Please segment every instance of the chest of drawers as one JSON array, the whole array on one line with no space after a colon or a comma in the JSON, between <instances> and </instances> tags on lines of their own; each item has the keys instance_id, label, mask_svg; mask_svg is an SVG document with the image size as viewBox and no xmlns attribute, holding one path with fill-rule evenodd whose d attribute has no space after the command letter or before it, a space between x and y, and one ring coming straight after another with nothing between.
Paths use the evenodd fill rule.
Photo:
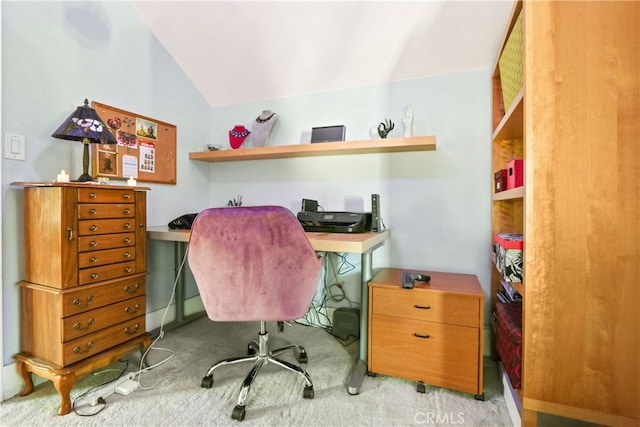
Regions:
<instances>
[{"instance_id":1,"label":"chest of drawers","mask_svg":"<svg viewBox=\"0 0 640 427\"><path fill-rule=\"evenodd\" d=\"M368 369L371 373L387 375L475 394L478 399L483 399L483 310L484 294L476 277L471 275L410 270L430 275L431 281L427 285L417 281L413 289L402 289L402 269L384 269L369 282L369 348Z\"/></svg>"},{"instance_id":2,"label":"chest of drawers","mask_svg":"<svg viewBox=\"0 0 640 427\"><path fill-rule=\"evenodd\" d=\"M25 382L22 395L30 393L33 387L30 372L52 380L61 396L60 415L70 412L69 393L76 379L93 370L111 363L130 351L146 349L150 342L145 323L146 307L145 291L146 259L146 187L102 186L90 184L36 184L24 184L25 280L20 282L21 326L21 353L15 356L18 368Z\"/></svg>"}]
</instances>

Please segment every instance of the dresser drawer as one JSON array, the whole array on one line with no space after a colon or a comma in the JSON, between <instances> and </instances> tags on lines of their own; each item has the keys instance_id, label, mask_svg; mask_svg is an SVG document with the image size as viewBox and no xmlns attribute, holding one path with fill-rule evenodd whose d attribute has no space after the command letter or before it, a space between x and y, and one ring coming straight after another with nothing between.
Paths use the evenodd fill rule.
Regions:
<instances>
[{"instance_id":1,"label":"dresser drawer","mask_svg":"<svg viewBox=\"0 0 640 427\"><path fill-rule=\"evenodd\" d=\"M375 287L372 294L372 307L373 313L419 320L435 321L455 325L478 327L480 312L479 301L477 297L459 294L436 292L416 288L412 289Z\"/></svg>"},{"instance_id":2,"label":"dresser drawer","mask_svg":"<svg viewBox=\"0 0 640 427\"><path fill-rule=\"evenodd\" d=\"M85 268L128 261L135 259L135 248L121 248L98 251L79 253L79 268Z\"/></svg>"},{"instance_id":3,"label":"dresser drawer","mask_svg":"<svg viewBox=\"0 0 640 427\"><path fill-rule=\"evenodd\" d=\"M146 313L145 300L145 295L141 296L93 310L63 319L61 319L63 332L61 341L65 342L94 332L141 315Z\"/></svg>"},{"instance_id":4,"label":"dresser drawer","mask_svg":"<svg viewBox=\"0 0 640 427\"><path fill-rule=\"evenodd\" d=\"M471 393L478 393L479 369L478 359L479 355L479 330L475 328L373 314L370 325L371 337L371 352L369 356L369 370L372 372L454 389Z\"/></svg>"},{"instance_id":5,"label":"dresser drawer","mask_svg":"<svg viewBox=\"0 0 640 427\"><path fill-rule=\"evenodd\" d=\"M134 200L134 190L125 189L91 188L78 188L78 203L132 203Z\"/></svg>"},{"instance_id":6,"label":"dresser drawer","mask_svg":"<svg viewBox=\"0 0 640 427\"><path fill-rule=\"evenodd\" d=\"M83 220L78 222L78 232L80 236L116 233L135 232L135 218L130 218L128 219L113 219Z\"/></svg>"},{"instance_id":7,"label":"dresser drawer","mask_svg":"<svg viewBox=\"0 0 640 427\"><path fill-rule=\"evenodd\" d=\"M120 218L135 217L135 204L78 204L78 218L81 219L104 218Z\"/></svg>"},{"instance_id":8,"label":"dresser drawer","mask_svg":"<svg viewBox=\"0 0 640 427\"><path fill-rule=\"evenodd\" d=\"M129 261L120 263L101 266L83 269L79 271L79 284L80 286L84 285L122 277L124 276L131 275L136 273L136 265L135 261Z\"/></svg>"},{"instance_id":9,"label":"dresser drawer","mask_svg":"<svg viewBox=\"0 0 640 427\"><path fill-rule=\"evenodd\" d=\"M73 292L65 292L62 296L62 310L61 317L66 317L91 310L131 298L135 296L145 295L145 278L143 274L136 277L114 281L110 283L95 285L88 285L76 288Z\"/></svg>"},{"instance_id":10,"label":"dresser drawer","mask_svg":"<svg viewBox=\"0 0 640 427\"><path fill-rule=\"evenodd\" d=\"M122 233L107 235L101 235L78 237L78 248L79 252L93 251L121 247L132 247L136 245L135 233Z\"/></svg>"},{"instance_id":11,"label":"dresser drawer","mask_svg":"<svg viewBox=\"0 0 640 427\"><path fill-rule=\"evenodd\" d=\"M125 342L146 332L145 321L145 316L143 315L136 318L125 321L91 334L67 342L61 345L61 360L53 360L53 362L62 366L66 366L92 356L117 345Z\"/></svg>"}]
</instances>

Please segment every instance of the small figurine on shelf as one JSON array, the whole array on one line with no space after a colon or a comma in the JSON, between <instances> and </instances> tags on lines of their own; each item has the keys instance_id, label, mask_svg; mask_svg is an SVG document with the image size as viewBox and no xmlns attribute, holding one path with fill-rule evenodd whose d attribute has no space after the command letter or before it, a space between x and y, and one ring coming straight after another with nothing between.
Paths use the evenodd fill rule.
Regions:
<instances>
[{"instance_id":1,"label":"small figurine on shelf","mask_svg":"<svg viewBox=\"0 0 640 427\"><path fill-rule=\"evenodd\" d=\"M390 132L394 129L394 123L389 119L385 119L385 122L378 125L378 132L379 136L383 139L385 139Z\"/></svg>"},{"instance_id":2,"label":"small figurine on shelf","mask_svg":"<svg viewBox=\"0 0 640 427\"><path fill-rule=\"evenodd\" d=\"M412 130L413 118L414 114L413 113L413 109L412 105L409 104L405 106L405 108L404 115L402 119L404 127L404 131L403 136L406 137L413 137Z\"/></svg>"}]
</instances>

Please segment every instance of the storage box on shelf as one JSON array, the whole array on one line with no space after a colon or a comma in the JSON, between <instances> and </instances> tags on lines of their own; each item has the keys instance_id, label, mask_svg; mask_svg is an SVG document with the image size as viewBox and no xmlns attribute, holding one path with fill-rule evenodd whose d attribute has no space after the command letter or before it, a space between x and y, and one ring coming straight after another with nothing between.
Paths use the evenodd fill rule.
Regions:
<instances>
[{"instance_id":1,"label":"storage box on shelf","mask_svg":"<svg viewBox=\"0 0 640 427\"><path fill-rule=\"evenodd\" d=\"M494 244L496 264L497 269L506 281L511 282L522 282L523 278L523 259L522 255L523 249L523 235L519 233L496 233L494 237L495 244Z\"/></svg>"}]
</instances>

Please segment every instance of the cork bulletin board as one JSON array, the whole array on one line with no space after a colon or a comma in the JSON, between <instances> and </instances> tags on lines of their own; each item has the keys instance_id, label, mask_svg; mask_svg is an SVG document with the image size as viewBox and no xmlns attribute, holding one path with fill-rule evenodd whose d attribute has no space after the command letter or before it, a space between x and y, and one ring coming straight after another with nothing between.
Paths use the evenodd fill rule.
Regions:
<instances>
[{"instance_id":1,"label":"cork bulletin board","mask_svg":"<svg viewBox=\"0 0 640 427\"><path fill-rule=\"evenodd\" d=\"M92 151L92 176L97 177L103 177L126 180L132 177L141 182L147 182L169 184L176 185L176 164L177 130L175 125L92 101L92 106L116 138L118 144L90 144Z\"/></svg>"}]
</instances>

